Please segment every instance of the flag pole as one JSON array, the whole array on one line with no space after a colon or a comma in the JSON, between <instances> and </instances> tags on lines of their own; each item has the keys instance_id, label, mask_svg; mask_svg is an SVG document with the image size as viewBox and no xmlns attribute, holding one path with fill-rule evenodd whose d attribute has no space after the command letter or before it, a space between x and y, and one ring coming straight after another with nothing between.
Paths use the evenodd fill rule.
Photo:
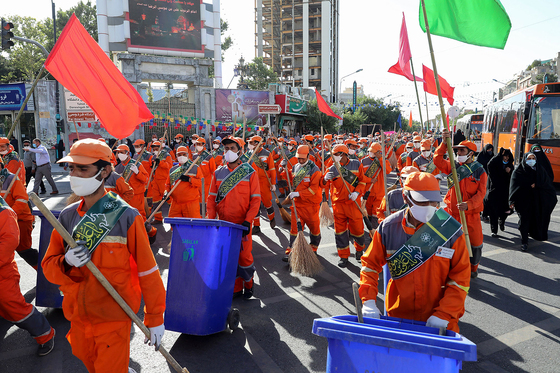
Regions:
<instances>
[{"instance_id":1,"label":"flag pole","mask_svg":"<svg viewBox=\"0 0 560 373\"><path fill-rule=\"evenodd\" d=\"M427 93L428 92L424 91L425 95L426 108L427 122L428 123L430 122L429 115L428 105L427 98ZM428 124L427 125L428 127Z\"/></svg>"},{"instance_id":2,"label":"flag pole","mask_svg":"<svg viewBox=\"0 0 560 373\"><path fill-rule=\"evenodd\" d=\"M433 66L434 75L438 96L442 119L446 118L440 84L436 64L431 37L429 29L428 19L424 0L421 0L421 3L424 17L430 53ZM455 164L454 155L451 144L451 139L447 137L446 142L447 150L451 168L453 181L456 194L457 204L462 203L462 196L460 188ZM459 210L460 218L465 239L470 258L473 256L470 241L467 225L466 218L464 211Z\"/></svg>"},{"instance_id":3,"label":"flag pole","mask_svg":"<svg viewBox=\"0 0 560 373\"><path fill-rule=\"evenodd\" d=\"M413 76L415 89L418 103L419 107L420 118L421 124L421 134L423 138L424 131L424 127L421 110L421 104L417 87L417 83L413 65L412 58L410 58L410 62L412 70L412 74Z\"/></svg>"}]
</instances>

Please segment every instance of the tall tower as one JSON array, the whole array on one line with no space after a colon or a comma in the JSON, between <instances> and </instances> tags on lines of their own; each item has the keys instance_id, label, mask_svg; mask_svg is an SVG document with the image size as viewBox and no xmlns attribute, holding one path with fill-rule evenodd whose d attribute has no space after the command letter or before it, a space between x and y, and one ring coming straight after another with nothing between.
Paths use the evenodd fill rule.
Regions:
<instances>
[{"instance_id":1,"label":"tall tower","mask_svg":"<svg viewBox=\"0 0 560 373\"><path fill-rule=\"evenodd\" d=\"M300 87L316 87L319 92L333 102L338 88L338 68L339 0L255 0L255 44L257 57L263 57L264 63L273 68L280 78L282 83Z\"/></svg>"}]
</instances>

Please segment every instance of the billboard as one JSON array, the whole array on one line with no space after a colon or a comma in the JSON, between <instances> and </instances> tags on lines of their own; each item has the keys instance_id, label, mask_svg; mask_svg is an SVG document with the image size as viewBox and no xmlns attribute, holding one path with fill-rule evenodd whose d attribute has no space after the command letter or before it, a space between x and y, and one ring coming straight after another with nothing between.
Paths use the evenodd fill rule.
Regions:
<instances>
[{"instance_id":1,"label":"billboard","mask_svg":"<svg viewBox=\"0 0 560 373\"><path fill-rule=\"evenodd\" d=\"M128 46L137 48L194 52L204 52L201 35L203 27L203 23L201 19L201 8L202 0L128 0L129 7L128 20L130 24L130 39L128 39Z\"/></svg>"},{"instance_id":2,"label":"billboard","mask_svg":"<svg viewBox=\"0 0 560 373\"><path fill-rule=\"evenodd\" d=\"M26 85L23 83L16 84L6 84L0 85L0 110L9 111L16 111L20 109L26 97ZM24 110L28 109L27 106Z\"/></svg>"},{"instance_id":3,"label":"billboard","mask_svg":"<svg viewBox=\"0 0 560 373\"><path fill-rule=\"evenodd\" d=\"M216 121L232 123L234 120L238 123L243 123L243 114L247 119L247 124L250 125L262 126L266 125L266 115L260 114L258 108L259 104L269 104L269 91L263 91L235 90L223 89L215 89L216 105Z\"/></svg>"}]
</instances>

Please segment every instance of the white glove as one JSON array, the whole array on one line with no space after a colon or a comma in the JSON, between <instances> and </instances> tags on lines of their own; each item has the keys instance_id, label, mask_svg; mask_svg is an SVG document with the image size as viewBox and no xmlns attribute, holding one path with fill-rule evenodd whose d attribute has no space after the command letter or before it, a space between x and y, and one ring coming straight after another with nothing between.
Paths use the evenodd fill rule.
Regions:
<instances>
[{"instance_id":1,"label":"white glove","mask_svg":"<svg viewBox=\"0 0 560 373\"><path fill-rule=\"evenodd\" d=\"M134 164L130 166L132 167L130 168L133 173L134 171L134 174L138 174L139 172L138 167Z\"/></svg>"},{"instance_id":2,"label":"white glove","mask_svg":"<svg viewBox=\"0 0 560 373\"><path fill-rule=\"evenodd\" d=\"M268 159L267 157L260 157L260 160L265 163L269 160Z\"/></svg>"},{"instance_id":3,"label":"white glove","mask_svg":"<svg viewBox=\"0 0 560 373\"><path fill-rule=\"evenodd\" d=\"M349 195L349 199L353 201L354 201L358 198L359 194L358 192L353 192Z\"/></svg>"},{"instance_id":4,"label":"white glove","mask_svg":"<svg viewBox=\"0 0 560 373\"><path fill-rule=\"evenodd\" d=\"M334 177L334 173L332 172L327 172L324 177L324 180L327 181L332 180Z\"/></svg>"},{"instance_id":5,"label":"white glove","mask_svg":"<svg viewBox=\"0 0 560 373\"><path fill-rule=\"evenodd\" d=\"M157 352L161 344L162 338L164 334L165 330L164 326L163 324L158 326L149 328L150 332L150 340L146 336L144 342L144 343L148 343L149 346L154 346L155 344L155 349Z\"/></svg>"},{"instance_id":6,"label":"white glove","mask_svg":"<svg viewBox=\"0 0 560 373\"><path fill-rule=\"evenodd\" d=\"M295 197L300 197L300 196L299 192L292 192L289 194L289 198L292 199L297 198Z\"/></svg>"},{"instance_id":7,"label":"white glove","mask_svg":"<svg viewBox=\"0 0 560 373\"><path fill-rule=\"evenodd\" d=\"M78 246L74 248L70 248L65 255L65 261L70 265L76 267L81 267L85 265L90 261L91 257L91 253L86 247L84 241L78 241Z\"/></svg>"},{"instance_id":8,"label":"white glove","mask_svg":"<svg viewBox=\"0 0 560 373\"><path fill-rule=\"evenodd\" d=\"M276 185L271 185L270 190L273 192L277 191L276 190Z\"/></svg>"},{"instance_id":9,"label":"white glove","mask_svg":"<svg viewBox=\"0 0 560 373\"><path fill-rule=\"evenodd\" d=\"M437 329L443 328L447 329L448 323L450 323L446 320L444 320L432 315L432 316L429 317L426 323L426 326L430 327L439 328Z\"/></svg>"},{"instance_id":10,"label":"white glove","mask_svg":"<svg viewBox=\"0 0 560 373\"><path fill-rule=\"evenodd\" d=\"M425 166L420 166L420 171L426 171L427 167Z\"/></svg>"},{"instance_id":11,"label":"white glove","mask_svg":"<svg viewBox=\"0 0 560 373\"><path fill-rule=\"evenodd\" d=\"M381 314L379 310L376 305L376 301L372 299L373 300L368 300L363 303L362 309L362 313L364 317L375 318L379 319Z\"/></svg>"}]
</instances>

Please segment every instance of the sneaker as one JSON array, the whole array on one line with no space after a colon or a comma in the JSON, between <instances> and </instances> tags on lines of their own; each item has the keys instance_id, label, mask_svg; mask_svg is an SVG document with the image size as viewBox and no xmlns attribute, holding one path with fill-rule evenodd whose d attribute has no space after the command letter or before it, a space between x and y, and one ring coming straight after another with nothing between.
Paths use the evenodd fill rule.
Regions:
<instances>
[{"instance_id":1,"label":"sneaker","mask_svg":"<svg viewBox=\"0 0 560 373\"><path fill-rule=\"evenodd\" d=\"M137 373L133 368L129 367L128 369L128 373Z\"/></svg>"},{"instance_id":2,"label":"sneaker","mask_svg":"<svg viewBox=\"0 0 560 373\"><path fill-rule=\"evenodd\" d=\"M478 277L478 270L477 270L473 272L471 272L471 278L473 279Z\"/></svg>"},{"instance_id":3,"label":"sneaker","mask_svg":"<svg viewBox=\"0 0 560 373\"><path fill-rule=\"evenodd\" d=\"M43 190L38 194L43 195L47 193L46 190Z\"/></svg>"},{"instance_id":4,"label":"sneaker","mask_svg":"<svg viewBox=\"0 0 560 373\"><path fill-rule=\"evenodd\" d=\"M54 348L56 331L53 329L54 330L53 337L48 341L44 344L39 345L38 349L37 350L37 355L41 357L44 356L48 355Z\"/></svg>"},{"instance_id":5,"label":"sneaker","mask_svg":"<svg viewBox=\"0 0 560 373\"><path fill-rule=\"evenodd\" d=\"M492 233L491 236L492 238L496 238L499 237L497 233Z\"/></svg>"},{"instance_id":6,"label":"sneaker","mask_svg":"<svg viewBox=\"0 0 560 373\"><path fill-rule=\"evenodd\" d=\"M283 258L282 257L282 261L287 263L288 261L289 263L289 254L285 254Z\"/></svg>"},{"instance_id":7,"label":"sneaker","mask_svg":"<svg viewBox=\"0 0 560 373\"><path fill-rule=\"evenodd\" d=\"M357 261L360 261L363 254L363 251L358 251L355 253L355 257Z\"/></svg>"},{"instance_id":8,"label":"sneaker","mask_svg":"<svg viewBox=\"0 0 560 373\"><path fill-rule=\"evenodd\" d=\"M261 232L260 226L254 226L252 230L252 234L254 235L262 233Z\"/></svg>"},{"instance_id":9,"label":"sneaker","mask_svg":"<svg viewBox=\"0 0 560 373\"><path fill-rule=\"evenodd\" d=\"M522 244L521 250L524 252L527 252L528 250L528 244Z\"/></svg>"},{"instance_id":10,"label":"sneaker","mask_svg":"<svg viewBox=\"0 0 560 373\"><path fill-rule=\"evenodd\" d=\"M273 230L276 226L276 224L275 219L271 219L273 220L270 220L270 226Z\"/></svg>"},{"instance_id":11,"label":"sneaker","mask_svg":"<svg viewBox=\"0 0 560 373\"><path fill-rule=\"evenodd\" d=\"M501 220L499 222L499 227L501 231L505 231L505 222Z\"/></svg>"},{"instance_id":12,"label":"sneaker","mask_svg":"<svg viewBox=\"0 0 560 373\"><path fill-rule=\"evenodd\" d=\"M249 299L253 297L253 288L247 289L249 288L244 288L243 298L245 299Z\"/></svg>"},{"instance_id":13,"label":"sneaker","mask_svg":"<svg viewBox=\"0 0 560 373\"><path fill-rule=\"evenodd\" d=\"M59 194L59 191L53 191L49 194L51 195L55 195Z\"/></svg>"},{"instance_id":14,"label":"sneaker","mask_svg":"<svg viewBox=\"0 0 560 373\"><path fill-rule=\"evenodd\" d=\"M348 258L341 258L338 263L338 266L341 268L346 268L348 264L349 261Z\"/></svg>"}]
</instances>

